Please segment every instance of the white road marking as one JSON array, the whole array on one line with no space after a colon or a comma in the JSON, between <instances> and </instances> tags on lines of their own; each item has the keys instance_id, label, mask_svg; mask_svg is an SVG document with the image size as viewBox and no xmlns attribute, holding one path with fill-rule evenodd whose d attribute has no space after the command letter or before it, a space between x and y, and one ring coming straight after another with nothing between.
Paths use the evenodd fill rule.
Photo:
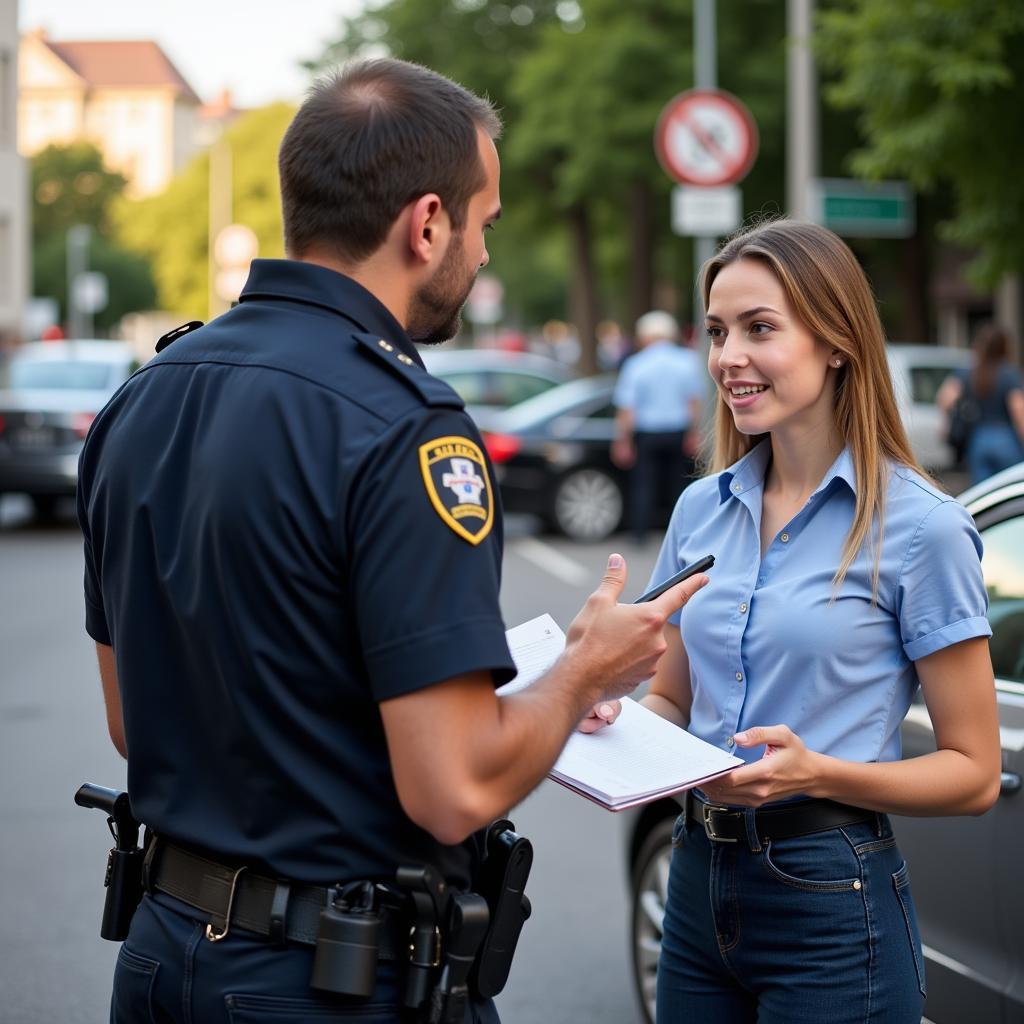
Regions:
<instances>
[{"instance_id":1,"label":"white road marking","mask_svg":"<svg viewBox=\"0 0 1024 1024\"><path fill-rule=\"evenodd\" d=\"M591 581L596 585L598 581L590 570L545 542L529 537L517 538L510 546L512 550L525 559L566 584L574 587L583 585Z\"/></svg>"}]
</instances>

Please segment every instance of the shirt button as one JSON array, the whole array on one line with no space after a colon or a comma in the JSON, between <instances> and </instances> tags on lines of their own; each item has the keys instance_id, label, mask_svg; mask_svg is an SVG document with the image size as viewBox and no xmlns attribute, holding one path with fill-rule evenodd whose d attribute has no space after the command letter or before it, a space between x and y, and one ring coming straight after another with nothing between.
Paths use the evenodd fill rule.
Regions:
<instances>
[{"instance_id":1,"label":"shirt button","mask_svg":"<svg viewBox=\"0 0 1024 1024\"><path fill-rule=\"evenodd\" d=\"M747 603L744 602L739 605L739 609L740 613L746 613L748 607Z\"/></svg>"},{"instance_id":2,"label":"shirt button","mask_svg":"<svg viewBox=\"0 0 1024 1024\"><path fill-rule=\"evenodd\" d=\"M734 737L730 736L726 742L727 747L731 749L734 747L735 743Z\"/></svg>"},{"instance_id":3,"label":"shirt button","mask_svg":"<svg viewBox=\"0 0 1024 1024\"><path fill-rule=\"evenodd\" d=\"M788 542L789 538L789 534L785 532L781 534L781 541L784 543Z\"/></svg>"},{"instance_id":4,"label":"shirt button","mask_svg":"<svg viewBox=\"0 0 1024 1024\"><path fill-rule=\"evenodd\" d=\"M740 672L736 672L735 677L737 682L742 682L743 680L743 674Z\"/></svg>"},{"instance_id":5,"label":"shirt button","mask_svg":"<svg viewBox=\"0 0 1024 1024\"><path fill-rule=\"evenodd\" d=\"M733 491L738 493L742 491L742 486L740 482L736 482L732 484Z\"/></svg>"}]
</instances>

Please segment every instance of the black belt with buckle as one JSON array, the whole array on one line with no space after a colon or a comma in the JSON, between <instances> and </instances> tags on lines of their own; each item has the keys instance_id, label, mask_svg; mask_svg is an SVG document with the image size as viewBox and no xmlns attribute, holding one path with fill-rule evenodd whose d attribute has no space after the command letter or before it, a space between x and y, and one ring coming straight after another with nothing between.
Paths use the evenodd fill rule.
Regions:
<instances>
[{"instance_id":1,"label":"black belt with buckle","mask_svg":"<svg viewBox=\"0 0 1024 1024\"><path fill-rule=\"evenodd\" d=\"M756 836L761 840L794 838L843 826L866 822L877 822L879 816L874 812L825 799L809 799L780 807L758 809L754 815ZM746 842L748 837L744 810L733 807L726 807L705 802L695 795L689 794L685 804L687 821L701 826L709 839L716 842Z\"/></svg>"},{"instance_id":2,"label":"black belt with buckle","mask_svg":"<svg viewBox=\"0 0 1024 1024\"><path fill-rule=\"evenodd\" d=\"M224 938L233 926L264 936L277 945L290 941L312 946L316 945L321 911L332 901L336 893L334 888L297 883L258 874L245 867L225 865L159 837L154 837L147 855L147 886L182 901L209 918L205 937L214 942ZM379 960L398 960L407 953L409 928L407 914L385 905L380 907Z\"/></svg>"}]
</instances>

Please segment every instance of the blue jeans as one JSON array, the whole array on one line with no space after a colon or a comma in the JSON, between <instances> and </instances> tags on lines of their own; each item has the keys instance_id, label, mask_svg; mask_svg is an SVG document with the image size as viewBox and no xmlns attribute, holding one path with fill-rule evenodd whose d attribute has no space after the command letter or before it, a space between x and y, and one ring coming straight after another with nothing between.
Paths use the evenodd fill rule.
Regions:
<instances>
[{"instance_id":1,"label":"blue jeans","mask_svg":"<svg viewBox=\"0 0 1024 1024\"><path fill-rule=\"evenodd\" d=\"M755 836L749 810L747 843L712 842L700 826L676 821L657 990L657 1024L910 1024L920 1023L925 991L924 966L906 867L886 818L797 838L763 842Z\"/></svg>"},{"instance_id":2,"label":"blue jeans","mask_svg":"<svg viewBox=\"0 0 1024 1024\"><path fill-rule=\"evenodd\" d=\"M204 937L205 921L173 898L160 894L155 897L145 896L132 921L130 932L117 957L111 1011L111 1024L308 1024L358 1021L362 1024L406 1024L418 1018L398 1008L399 981L396 964L380 963L375 994L366 1000L321 993L310 988L313 948L295 943L278 949L262 937L235 927L224 940L213 944ZM492 1000L477 1000L467 1011L464 1024L499 1024Z\"/></svg>"},{"instance_id":3,"label":"blue jeans","mask_svg":"<svg viewBox=\"0 0 1024 1024\"><path fill-rule=\"evenodd\" d=\"M976 483L1024 459L1024 448L1015 430L1010 424L982 423L975 426L971 432L967 445L966 460L971 482Z\"/></svg>"}]
</instances>

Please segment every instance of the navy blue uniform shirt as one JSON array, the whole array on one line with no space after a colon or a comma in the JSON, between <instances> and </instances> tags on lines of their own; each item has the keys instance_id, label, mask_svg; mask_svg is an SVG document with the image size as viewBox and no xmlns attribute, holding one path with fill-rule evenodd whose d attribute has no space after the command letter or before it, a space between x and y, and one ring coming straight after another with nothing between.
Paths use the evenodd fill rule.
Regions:
<instances>
[{"instance_id":1,"label":"navy blue uniform shirt","mask_svg":"<svg viewBox=\"0 0 1024 1024\"><path fill-rule=\"evenodd\" d=\"M285 260L258 260L236 307L208 325L175 340L126 383L96 419L80 459L79 514L85 537L86 630L98 642L112 644L116 656L129 757L129 791L135 814L158 833L285 877L321 884L357 878L393 878L397 864L433 862L453 880L466 881L472 866L472 843L444 848L403 814L393 782L378 703L474 670L490 670L497 686L514 676L498 602L501 550L501 513L481 440L455 392L425 371L417 352L388 310L356 282L322 267Z\"/></svg>"}]
</instances>

